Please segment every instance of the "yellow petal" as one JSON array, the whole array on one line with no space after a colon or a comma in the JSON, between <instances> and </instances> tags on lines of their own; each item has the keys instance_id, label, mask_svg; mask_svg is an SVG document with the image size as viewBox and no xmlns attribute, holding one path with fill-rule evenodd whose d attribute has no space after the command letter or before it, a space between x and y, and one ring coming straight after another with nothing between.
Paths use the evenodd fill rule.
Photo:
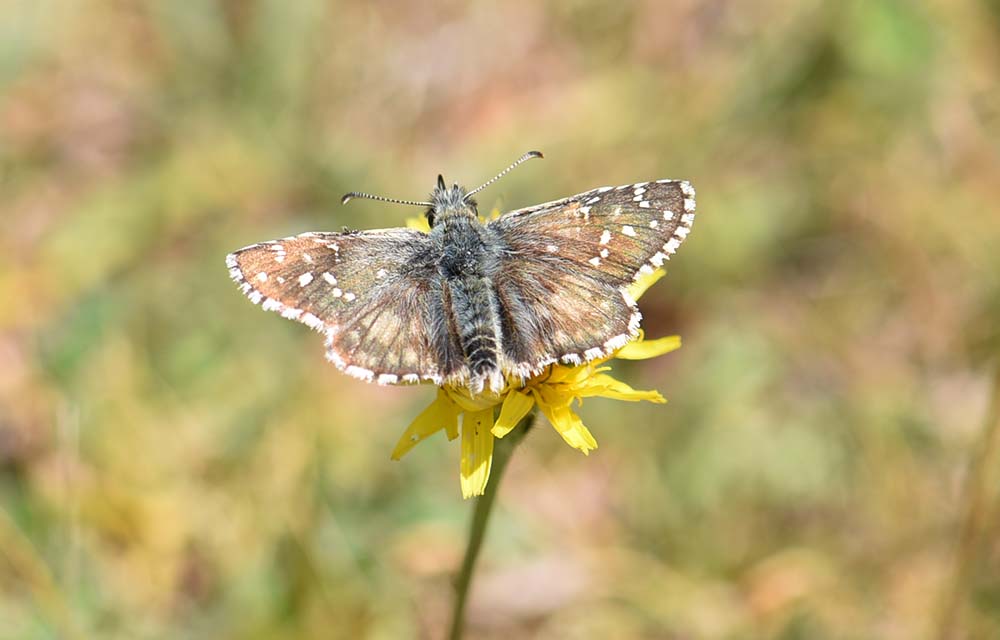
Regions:
<instances>
[{"instance_id":1,"label":"yellow petal","mask_svg":"<svg viewBox=\"0 0 1000 640\"><path fill-rule=\"evenodd\" d=\"M569 406L575 396L576 388L578 384L560 384L556 385L542 385L531 389L534 398L541 409L547 406Z\"/></svg>"},{"instance_id":2,"label":"yellow petal","mask_svg":"<svg viewBox=\"0 0 1000 640\"><path fill-rule=\"evenodd\" d=\"M499 415L491 431L495 437L502 438L514 428L524 417L530 411L534 404L534 400L531 396L519 391L510 391L507 395L504 401Z\"/></svg>"},{"instance_id":3,"label":"yellow petal","mask_svg":"<svg viewBox=\"0 0 1000 640\"><path fill-rule=\"evenodd\" d=\"M681 337L676 335L652 340L639 340L626 344L623 348L616 352L615 357L619 359L632 360L637 360L653 358L678 349L681 345Z\"/></svg>"},{"instance_id":4,"label":"yellow petal","mask_svg":"<svg viewBox=\"0 0 1000 640\"><path fill-rule=\"evenodd\" d=\"M635 390L625 383L618 380L607 374L600 374L591 377L585 386L579 387L575 394L580 397L593 397L597 396L626 401L647 401L657 403L665 403L666 399L658 392L654 390Z\"/></svg>"},{"instance_id":5,"label":"yellow petal","mask_svg":"<svg viewBox=\"0 0 1000 640\"><path fill-rule=\"evenodd\" d=\"M649 288L665 275L666 271L661 267L650 273L645 275L638 280L632 283L628 288L628 292L634 300L638 300L645 292Z\"/></svg>"},{"instance_id":6,"label":"yellow petal","mask_svg":"<svg viewBox=\"0 0 1000 640\"><path fill-rule=\"evenodd\" d=\"M442 387L447 394L450 400L459 406L463 411L470 412L481 411L495 406L501 403L502 399L501 395L486 391L474 395L467 387L447 385L449 386Z\"/></svg>"},{"instance_id":7,"label":"yellow petal","mask_svg":"<svg viewBox=\"0 0 1000 640\"><path fill-rule=\"evenodd\" d=\"M554 405L546 403L539 403L542 411L552 425L569 445L588 455L590 450L597 448L597 443L593 436L583 424L581 419L570 409L569 405Z\"/></svg>"},{"instance_id":8,"label":"yellow petal","mask_svg":"<svg viewBox=\"0 0 1000 640\"><path fill-rule=\"evenodd\" d=\"M397 443L391 455L391 459L398 460L418 443L441 429L445 429L449 440L454 439L458 434L457 420L458 416L458 409L439 388L437 398L415 418Z\"/></svg>"},{"instance_id":9,"label":"yellow petal","mask_svg":"<svg viewBox=\"0 0 1000 640\"><path fill-rule=\"evenodd\" d=\"M489 477L493 450L493 436L490 430L493 423L493 409L489 408L476 412L466 412L463 417L462 432L460 478L463 497L467 498L483 494Z\"/></svg>"},{"instance_id":10,"label":"yellow petal","mask_svg":"<svg viewBox=\"0 0 1000 640\"><path fill-rule=\"evenodd\" d=\"M576 366L568 366L560 364L553 364L543 376L544 376L539 382L539 386L549 386L559 384L576 375L578 370L582 367Z\"/></svg>"}]
</instances>

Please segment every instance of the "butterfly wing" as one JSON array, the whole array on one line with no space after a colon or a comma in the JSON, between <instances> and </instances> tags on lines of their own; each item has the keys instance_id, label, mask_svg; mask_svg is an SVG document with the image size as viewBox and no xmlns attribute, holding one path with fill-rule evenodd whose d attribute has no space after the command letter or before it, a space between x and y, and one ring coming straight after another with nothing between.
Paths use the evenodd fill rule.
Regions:
<instances>
[{"instance_id":1,"label":"butterfly wing","mask_svg":"<svg viewBox=\"0 0 1000 640\"><path fill-rule=\"evenodd\" d=\"M460 349L445 325L440 280L435 267L441 248L429 235L410 229L389 229L358 232L334 233L310 233L246 247L226 257L231 276L252 302L326 334L327 358L349 375L383 384L429 380L437 383L464 364Z\"/></svg>"},{"instance_id":2,"label":"butterfly wing","mask_svg":"<svg viewBox=\"0 0 1000 640\"><path fill-rule=\"evenodd\" d=\"M613 187L602 187L568 198L507 213L488 225L497 233L505 248L502 267L494 279L501 311L504 334L505 368L522 376L532 375L548 364L558 361L577 364L601 357L624 345L637 334L641 316L627 289L637 279L661 266L677 249L690 232L695 210L695 191L687 181L661 180Z\"/></svg>"}]
</instances>

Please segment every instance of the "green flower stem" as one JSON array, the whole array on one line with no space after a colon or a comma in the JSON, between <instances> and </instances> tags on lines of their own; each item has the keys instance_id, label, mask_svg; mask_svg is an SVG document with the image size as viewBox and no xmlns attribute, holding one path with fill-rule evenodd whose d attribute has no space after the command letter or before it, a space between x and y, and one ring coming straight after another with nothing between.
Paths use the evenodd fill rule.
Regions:
<instances>
[{"instance_id":1,"label":"green flower stem","mask_svg":"<svg viewBox=\"0 0 1000 640\"><path fill-rule=\"evenodd\" d=\"M477 497L464 558L455 585L456 594L449 635L450 640L461 640L463 635L465 610L470 586L488 522L503 474L515 448L526 435L534 423L535 410L531 410L510 433L495 442L489 481L482 496Z\"/></svg>"}]
</instances>

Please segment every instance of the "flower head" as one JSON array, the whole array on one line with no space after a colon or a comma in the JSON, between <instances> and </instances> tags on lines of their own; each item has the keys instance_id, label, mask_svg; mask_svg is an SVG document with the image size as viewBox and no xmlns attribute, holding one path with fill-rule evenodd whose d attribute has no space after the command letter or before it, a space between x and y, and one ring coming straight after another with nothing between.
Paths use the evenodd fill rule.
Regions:
<instances>
[{"instance_id":1,"label":"flower head","mask_svg":"<svg viewBox=\"0 0 1000 640\"><path fill-rule=\"evenodd\" d=\"M539 374L525 381L512 377L501 392L472 393L467 387L447 385L439 387L437 397L408 427L392 452L392 458L398 460L421 441L443 429L450 441L461 436L460 478L463 496L467 498L483 494L489 478L495 438L504 438L536 406L568 444L586 454L597 447L597 441L574 410L574 401L579 405L586 397L603 397L628 401L667 402L659 392L636 390L610 375L607 363L614 358L630 360L646 359L665 354L680 347L680 337L674 336L646 341L641 332L637 338L607 356L578 365L551 364ZM635 300L665 273L661 268L633 284L629 292ZM407 226L426 229L426 220L410 221Z\"/></svg>"}]
</instances>

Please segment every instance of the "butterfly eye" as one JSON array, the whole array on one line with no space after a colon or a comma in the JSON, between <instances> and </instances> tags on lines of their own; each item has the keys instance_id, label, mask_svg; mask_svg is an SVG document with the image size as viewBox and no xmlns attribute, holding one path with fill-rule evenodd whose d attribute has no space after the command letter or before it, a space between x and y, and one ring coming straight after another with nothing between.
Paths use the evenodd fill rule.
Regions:
<instances>
[{"instance_id":1,"label":"butterfly eye","mask_svg":"<svg viewBox=\"0 0 1000 640\"><path fill-rule=\"evenodd\" d=\"M429 226L433 228L434 224L435 215L433 209L428 209L425 215L427 219Z\"/></svg>"}]
</instances>

